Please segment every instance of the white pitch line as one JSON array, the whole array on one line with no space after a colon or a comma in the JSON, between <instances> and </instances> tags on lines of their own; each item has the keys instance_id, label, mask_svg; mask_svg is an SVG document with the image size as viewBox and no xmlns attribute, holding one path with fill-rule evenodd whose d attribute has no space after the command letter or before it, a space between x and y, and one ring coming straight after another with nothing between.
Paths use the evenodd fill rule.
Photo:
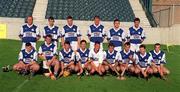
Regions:
<instances>
[{"instance_id":1,"label":"white pitch line","mask_svg":"<svg viewBox=\"0 0 180 92\"><path fill-rule=\"evenodd\" d=\"M14 92L18 92L22 87L23 86L29 81L27 78L26 80L21 83L21 84L17 86L15 90L12 91Z\"/></svg>"}]
</instances>

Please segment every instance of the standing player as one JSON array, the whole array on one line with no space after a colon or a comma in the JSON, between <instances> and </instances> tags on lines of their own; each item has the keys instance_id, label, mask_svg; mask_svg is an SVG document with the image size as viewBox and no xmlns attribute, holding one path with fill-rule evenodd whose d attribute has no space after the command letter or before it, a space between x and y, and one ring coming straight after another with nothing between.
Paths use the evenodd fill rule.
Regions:
<instances>
[{"instance_id":1,"label":"standing player","mask_svg":"<svg viewBox=\"0 0 180 92\"><path fill-rule=\"evenodd\" d=\"M22 42L22 49L21 47L22 50L25 49L25 44L27 43L31 43L31 44L36 50L36 43L40 38L40 36L39 31L37 26L33 24L33 17L32 16L28 16L26 21L27 23L21 27L21 30L19 36L21 38Z\"/></svg>"},{"instance_id":2,"label":"standing player","mask_svg":"<svg viewBox=\"0 0 180 92\"><path fill-rule=\"evenodd\" d=\"M90 50L95 48L94 47L95 42L100 42L100 47L103 51L103 41L106 35L105 33L104 26L100 24L100 17L99 16L95 16L94 19L94 24L92 24L89 28L87 35L90 41Z\"/></svg>"},{"instance_id":3,"label":"standing player","mask_svg":"<svg viewBox=\"0 0 180 92\"><path fill-rule=\"evenodd\" d=\"M90 61L89 61L91 65L90 72L91 75L95 73L96 71L101 77L105 71L105 70L102 64L103 60L103 52L100 48L100 42L95 42L94 47L94 49L90 50L89 55Z\"/></svg>"},{"instance_id":4,"label":"standing player","mask_svg":"<svg viewBox=\"0 0 180 92\"><path fill-rule=\"evenodd\" d=\"M71 49L70 42L66 41L64 43L64 47L59 53L59 60L61 63L61 71L59 76L62 76L66 70L67 71L70 72L70 73L75 70L75 65L73 59L74 58L73 55L73 50Z\"/></svg>"},{"instance_id":5,"label":"standing player","mask_svg":"<svg viewBox=\"0 0 180 92\"><path fill-rule=\"evenodd\" d=\"M109 42L114 44L115 48L114 49L119 52L123 49L122 48L123 42L125 42L125 33L123 29L121 28L120 27L120 21L117 19L115 19L114 22L114 28L110 29L107 34L107 39Z\"/></svg>"},{"instance_id":6,"label":"standing player","mask_svg":"<svg viewBox=\"0 0 180 92\"><path fill-rule=\"evenodd\" d=\"M139 47L142 43L146 37L145 38L145 33L142 27L139 26L140 22L140 19L139 18L135 18L134 21L134 26L129 28L128 34L127 38L129 43L130 41L131 45L131 50L135 52L138 52L139 51Z\"/></svg>"},{"instance_id":7,"label":"standing player","mask_svg":"<svg viewBox=\"0 0 180 92\"><path fill-rule=\"evenodd\" d=\"M49 17L48 20L48 24L49 22L48 26L45 26L43 32L43 36L45 39L46 35L52 35L52 39L53 43L57 46L58 42L58 38L60 37L59 27L55 26L54 23L55 21L53 17Z\"/></svg>"},{"instance_id":8,"label":"standing player","mask_svg":"<svg viewBox=\"0 0 180 92\"><path fill-rule=\"evenodd\" d=\"M64 45L65 40L66 41L70 42L70 43L72 50L76 51L79 47L79 45L81 38L81 34L79 28L75 25L73 23L73 18L70 16L68 16L67 19L67 25L66 25L63 27L61 35L62 35L61 40L62 45Z\"/></svg>"},{"instance_id":9,"label":"standing player","mask_svg":"<svg viewBox=\"0 0 180 92\"><path fill-rule=\"evenodd\" d=\"M51 69L51 66L54 66L54 72L53 74L57 79L58 75L59 65L59 61L57 59L57 46L53 44L55 43L52 42L52 36L50 35L46 35L45 39L45 43L44 43L40 46L38 54L39 54L39 58L43 60L43 67L44 69ZM49 76L46 72L45 74L44 72L45 76ZM49 70L49 74L51 71ZM51 75L50 76L51 78Z\"/></svg>"},{"instance_id":10,"label":"standing player","mask_svg":"<svg viewBox=\"0 0 180 92\"><path fill-rule=\"evenodd\" d=\"M126 70L129 70L130 73L134 73L135 67L134 68L135 60L135 53L134 52L130 50L130 43L128 42L127 41L124 45L124 50L120 51L120 52L117 57L119 58L117 58L120 63L120 65L119 63L120 67L119 65L121 73L120 77L118 77L118 79L123 80L125 79L124 74Z\"/></svg>"},{"instance_id":11,"label":"standing player","mask_svg":"<svg viewBox=\"0 0 180 92\"><path fill-rule=\"evenodd\" d=\"M157 42L154 46L154 50L150 51L151 56L152 54L153 61L151 65L152 68L154 73L159 73L162 79L166 79L164 75L169 74L170 73L168 69L163 65L166 64L165 54L162 50L161 52L161 45L158 43Z\"/></svg>"},{"instance_id":12,"label":"standing player","mask_svg":"<svg viewBox=\"0 0 180 92\"><path fill-rule=\"evenodd\" d=\"M39 66L36 62L37 60L37 53L33 47L32 47L31 43L26 43L25 45L25 49L21 50L19 54L19 62L13 66L13 70L18 71L20 73L27 73L29 71L31 72L32 76L38 71L40 67Z\"/></svg>"},{"instance_id":13,"label":"standing player","mask_svg":"<svg viewBox=\"0 0 180 92\"><path fill-rule=\"evenodd\" d=\"M148 74L152 74L153 72L153 71L150 66L152 61L152 57L148 52L147 54L145 45L140 45L139 49L140 49L138 53L137 51L136 58L136 64L135 73L138 75L142 74L144 78L148 78Z\"/></svg>"}]
</instances>

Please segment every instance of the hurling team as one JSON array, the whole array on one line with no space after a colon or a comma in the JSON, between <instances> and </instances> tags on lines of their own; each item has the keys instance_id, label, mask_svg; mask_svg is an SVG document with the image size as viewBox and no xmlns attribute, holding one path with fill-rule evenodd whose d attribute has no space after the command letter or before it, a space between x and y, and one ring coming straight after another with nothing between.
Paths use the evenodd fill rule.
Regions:
<instances>
[{"instance_id":1,"label":"hurling team","mask_svg":"<svg viewBox=\"0 0 180 92\"><path fill-rule=\"evenodd\" d=\"M73 18L70 16L67 17L67 24L61 29L55 25L55 20L52 16L48 18L48 25L43 28L42 33L41 37L38 27L33 23L33 16L28 16L25 23L21 28L19 36L22 41L22 46L21 50L19 54L18 63L13 65L13 70L18 72L20 74L28 74L32 76L36 75L40 70L47 77L55 80L62 77L66 77L72 74L76 74L78 76L91 76L96 74L103 78L105 76L109 74L117 77L118 80L125 80L127 76L132 76L139 77L147 79L153 76L157 76L162 79L166 79L166 77L170 72L165 66L166 62L166 58L165 54L161 49L161 45L158 43L154 44L154 49L149 52L146 51L146 46L141 43L146 39L145 32L141 26L140 28L140 19L135 17L134 21L134 25L130 28L126 34L124 30L120 25L120 20L115 19L113 23L114 27L105 32L104 27L101 23L100 24L101 20L99 16L94 16L94 24L90 25L87 32L87 36L89 39L89 46L86 40L81 39L82 35L80 31L79 27L73 24ZM38 49L36 46L36 42L43 36L44 41ZM102 42L107 39L108 43L107 46Z\"/></svg>"}]
</instances>

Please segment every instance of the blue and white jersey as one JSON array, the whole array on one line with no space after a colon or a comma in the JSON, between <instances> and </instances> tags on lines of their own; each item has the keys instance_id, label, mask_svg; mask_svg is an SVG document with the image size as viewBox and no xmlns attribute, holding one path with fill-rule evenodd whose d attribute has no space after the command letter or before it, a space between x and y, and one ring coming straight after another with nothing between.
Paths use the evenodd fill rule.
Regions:
<instances>
[{"instance_id":1,"label":"blue and white jersey","mask_svg":"<svg viewBox=\"0 0 180 92\"><path fill-rule=\"evenodd\" d=\"M129 58L131 55L134 60L136 57L134 52L130 50L127 52L124 50L123 50L119 52L118 55L118 61L120 61L125 64L125 63L132 64L133 64L133 60L132 62Z\"/></svg>"},{"instance_id":2,"label":"blue and white jersey","mask_svg":"<svg viewBox=\"0 0 180 92\"><path fill-rule=\"evenodd\" d=\"M125 33L123 29L119 28L117 29L113 28L109 30L107 34L107 39L109 42L114 44L116 48L117 47L122 46L122 42L125 41Z\"/></svg>"},{"instance_id":3,"label":"blue and white jersey","mask_svg":"<svg viewBox=\"0 0 180 92\"><path fill-rule=\"evenodd\" d=\"M144 40L146 37L145 38L145 33L142 27L135 28L134 26L132 27L130 27L128 32L127 39L131 40L130 41L130 43L136 44L140 44L143 42L140 40Z\"/></svg>"},{"instance_id":4,"label":"blue and white jersey","mask_svg":"<svg viewBox=\"0 0 180 92\"><path fill-rule=\"evenodd\" d=\"M97 41L101 43L102 43L104 38L106 35L104 28L104 26L100 24L97 26L94 24L90 26L88 31L87 35L90 39L90 42L97 42Z\"/></svg>"},{"instance_id":5,"label":"blue and white jersey","mask_svg":"<svg viewBox=\"0 0 180 92\"><path fill-rule=\"evenodd\" d=\"M47 60L51 60L53 57L54 56L58 55L57 54L57 46L52 43L48 45L46 42L40 46L38 54L42 54L45 55L46 59Z\"/></svg>"},{"instance_id":6,"label":"blue and white jersey","mask_svg":"<svg viewBox=\"0 0 180 92\"><path fill-rule=\"evenodd\" d=\"M73 59L72 53L73 54L74 53L72 49L70 49L67 51L64 49L62 49L59 53L59 61L61 61L67 64L69 64Z\"/></svg>"},{"instance_id":7,"label":"blue and white jersey","mask_svg":"<svg viewBox=\"0 0 180 92\"><path fill-rule=\"evenodd\" d=\"M37 52L33 49L29 52L24 49L20 51L19 55L19 59L17 60L24 62L26 64L28 64L32 62L33 61L35 61L36 63L37 59Z\"/></svg>"},{"instance_id":8,"label":"blue and white jersey","mask_svg":"<svg viewBox=\"0 0 180 92\"><path fill-rule=\"evenodd\" d=\"M158 54L155 50L151 50L153 51L150 51L150 53L153 59L153 63L157 64L155 65L166 64L165 53L163 51L159 51Z\"/></svg>"},{"instance_id":9,"label":"blue and white jersey","mask_svg":"<svg viewBox=\"0 0 180 92\"><path fill-rule=\"evenodd\" d=\"M36 42L37 41L36 37L39 36L40 36L39 33L39 31L36 25L33 24L31 25L26 24L22 26L21 29L19 36L23 37L22 38L22 42L26 43L31 42Z\"/></svg>"},{"instance_id":10,"label":"blue and white jersey","mask_svg":"<svg viewBox=\"0 0 180 92\"><path fill-rule=\"evenodd\" d=\"M143 54L145 55L140 54L140 52L137 52L136 55L136 64L140 66L142 68L146 68L151 65L152 60L153 60L151 55L148 53Z\"/></svg>"},{"instance_id":11,"label":"blue and white jersey","mask_svg":"<svg viewBox=\"0 0 180 92\"><path fill-rule=\"evenodd\" d=\"M62 34L61 32L62 37L64 37L65 41L69 41L71 43L73 41L77 41L79 36L80 38L81 36L81 34L79 29L76 25L68 26L70 25L65 25L62 30Z\"/></svg>"},{"instance_id":12,"label":"blue and white jersey","mask_svg":"<svg viewBox=\"0 0 180 92\"><path fill-rule=\"evenodd\" d=\"M104 57L103 55L104 61L105 59L108 63L113 64L114 64L116 59L117 55L118 52L114 50L115 51L111 52L109 50L105 50L107 51L104 51Z\"/></svg>"},{"instance_id":13,"label":"blue and white jersey","mask_svg":"<svg viewBox=\"0 0 180 92\"><path fill-rule=\"evenodd\" d=\"M55 26L50 27L52 26L45 26L44 29L43 34L44 38L46 35L52 35L53 42L54 41L58 41L58 39L60 36L60 34L59 27Z\"/></svg>"},{"instance_id":14,"label":"blue and white jersey","mask_svg":"<svg viewBox=\"0 0 180 92\"><path fill-rule=\"evenodd\" d=\"M89 49L85 49L84 52L81 48L77 50L78 54L80 58L81 64L85 64L88 60L88 58L90 50Z\"/></svg>"}]
</instances>

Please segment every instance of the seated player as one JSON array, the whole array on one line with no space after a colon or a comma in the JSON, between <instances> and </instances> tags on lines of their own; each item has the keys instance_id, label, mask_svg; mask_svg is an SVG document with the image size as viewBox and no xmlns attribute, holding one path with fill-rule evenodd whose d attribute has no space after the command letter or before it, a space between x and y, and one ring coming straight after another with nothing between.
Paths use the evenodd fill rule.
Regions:
<instances>
[{"instance_id":1,"label":"seated player","mask_svg":"<svg viewBox=\"0 0 180 92\"><path fill-rule=\"evenodd\" d=\"M148 78L148 75L153 73L153 71L150 66L152 61L152 57L148 52L147 54L145 45L140 45L139 50L139 52L137 52L136 57L136 64L135 73L138 75L142 74L144 78Z\"/></svg>"},{"instance_id":2,"label":"seated player","mask_svg":"<svg viewBox=\"0 0 180 92\"><path fill-rule=\"evenodd\" d=\"M77 51L77 55L79 55L80 59L78 63L79 65L79 71L81 71L77 74L79 75L83 73L83 70L86 70L86 73L88 76L88 72L87 69L88 71L88 66L90 66L90 63L88 62L88 58L90 50L86 48L87 43L86 40L81 40L80 43L80 47Z\"/></svg>"},{"instance_id":3,"label":"seated player","mask_svg":"<svg viewBox=\"0 0 180 92\"><path fill-rule=\"evenodd\" d=\"M46 36L47 35L52 35L52 40L55 46L56 45L57 46L59 38L60 38L60 34L59 27L55 25L54 24L55 21L53 17L49 17L48 20L48 25L44 27L43 34L44 39Z\"/></svg>"},{"instance_id":4,"label":"seated player","mask_svg":"<svg viewBox=\"0 0 180 92\"><path fill-rule=\"evenodd\" d=\"M154 46L154 50L150 51L150 53L153 59L151 66L153 70L153 73L159 73L162 79L166 79L164 75L169 74L170 73L168 69L163 65L166 64L165 55L166 54L162 51L161 50L161 45L158 43L157 42Z\"/></svg>"},{"instance_id":5,"label":"seated player","mask_svg":"<svg viewBox=\"0 0 180 92\"><path fill-rule=\"evenodd\" d=\"M90 60L89 61L91 65L92 66L88 68L90 68L90 75L94 74L96 72L101 76L104 74L102 73L106 71L105 70L103 66L102 67L103 57L103 52L100 48L100 42L95 42L94 47L94 49L90 50L89 55Z\"/></svg>"},{"instance_id":6,"label":"seated player","mask_svg":"<svg viewBox=\"0 0 180 92\"><path fill-rule=\"evenodd\" d=\"M115 57L116 59L117 51L113 49L115 48L115 47L113 43L109 43L108 48L108 50L104 51L103 60L103 65L107 73L109 70L113 72L115 71L116 72L114 69Z\"/></svg>"},{"instance_id":7,"label":"seated player","mask_svg":"<svg viewBox=\"0 0 180 92\"><path fill-rule=\"evenodd\" d=\"M24 75L28 73L29 72L30 72L32 76L38 71L40 67L39 66L36 61L37 61L37 53L33 47L32 47L31 43L26 43L25 45L25 49L21 50L19 54L19 62L13 66L13 70L20 72L18 73L23 73Z\"/></svg>"},{"instance_id":8,"label":"seated player","mask_svg":"<svg viewBox=\"0 0 180 92\"><path fill-rule=\"evenodd\" d=\"M53 76L57 78L58 76L58 72L60 65L59 66L59 61L57 59L57 46L53 44L55 43L52 42L52 36L50 35L46 35L45 39L45 43L44 43L40 46L38 54L39 58L43 60L43 67L45 70L49 70L48 74L46 71L44 74L44 75L48 77L49 75L50 77ZM54 72L53 74L49 74L51 73L51 66L55 67L54 68Z\"/></svg>"},{"instance_id":9,"label":"seated player","mask_svg":"<svg viewBox=\"0 0 180 92\"><path fill-rule=\"evenodd\" d=\"M118 61L121 63L119 64L121 73L120 77L118 77L118 79L123 80L125 79L124 74L126 70L129 70L130 73L134 73L134 69L135 57L135 53L134 52L130 50L130 43L128 42L127 41L124 45L124 50L120 51L120 53L118 53L118 54L117 58L118 56Z\"/></svg>"},{"instance_id":10,"label":"seated player","mask_svg":"<svg viewBox=\"0 0 180 92\"><path fill-rule=\"evenodd\" d=\"M61 63L61 71L59 76L62 76L64 73L65 72L69 71L67 72L72 73L75 69L75 65L73 60L74 56L73 58L73 53L74 53L72 49L71 50L70 42L66 41L64 43L64 47L59 53L59 60Z\"/></svg>"}]
</instances>

